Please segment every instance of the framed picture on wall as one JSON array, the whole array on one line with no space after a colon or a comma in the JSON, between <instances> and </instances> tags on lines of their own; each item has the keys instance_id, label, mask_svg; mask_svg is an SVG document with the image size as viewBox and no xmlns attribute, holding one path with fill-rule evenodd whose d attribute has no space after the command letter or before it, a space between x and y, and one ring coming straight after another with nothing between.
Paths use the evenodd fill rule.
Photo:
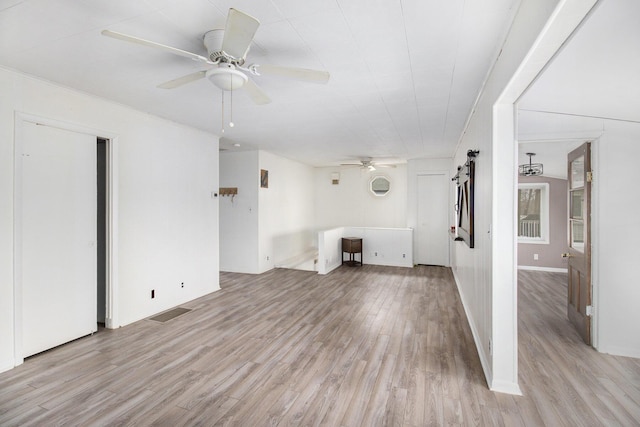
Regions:
<instances>
[{"instance_id":1,"label":"framed picture on wall","mask_svg":"<svg viewBox=\"0 0 640 427\"><path fill-rule=\"evenodd\" d=\"M268 188L268 170L261 169L260 178L260 184L261 188Z\"/></svg>"}]
</instances>

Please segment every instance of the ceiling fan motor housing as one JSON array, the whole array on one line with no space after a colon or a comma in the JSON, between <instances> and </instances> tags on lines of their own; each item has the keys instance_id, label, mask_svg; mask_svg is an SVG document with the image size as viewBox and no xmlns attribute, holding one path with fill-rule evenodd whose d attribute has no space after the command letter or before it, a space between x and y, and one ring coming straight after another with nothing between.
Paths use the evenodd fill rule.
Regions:
<instances>
[{"instance_id":1,"label":"ceiling fan motor housing","mask_svg":"<svg viewBox=\"0 0 640 427\"><path fill-rule=\"evenodd\" d=\"M207 56L212 62L225 63L231 63L235 65L243 65L245 61L244 58L237 59L230 56L223 51L222 47L225 31L226 30L221 29L211 30L205 33L203 37L203 42L207 50Z\"/></svg>"}]
</instances>

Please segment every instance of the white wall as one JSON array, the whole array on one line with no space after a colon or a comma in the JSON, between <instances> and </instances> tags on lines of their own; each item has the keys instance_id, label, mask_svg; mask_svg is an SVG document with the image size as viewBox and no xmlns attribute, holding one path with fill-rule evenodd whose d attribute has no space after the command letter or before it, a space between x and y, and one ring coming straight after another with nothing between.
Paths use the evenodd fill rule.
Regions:
<instances>
[{"instance_id":1,"label":"white wall","mask_svg":"<svg viewBox=\"0 0 640 427\"><path fill-rule=\"evenodd\" d=\"M604 134L595 145L592 155L594 172L592 226L594 305L596 312L596 321L595 328L597 349L602 352L640 358L640 311L637 306L640 301L640 287L637 282L640 275L640 264L638 260L640 236L640 199L638 195L636 182L637 160L640 156L640 124L606 121Z\"/></svg>"},{"instance_id":2,"label":"white wall","mask_svg":"<svg viewBox=\"0 0 640 427\"><path fill-rule=\"evenodd\" d=\"M456 151L451 174L455 172L455 166L465 164L467 149L480 150L476 160L475 217L475 248L471 249L461 242L456 242L453 249L452 264L454 273L490 389L512 393L520 393L517 375L517 284L515 280L514 200L515 190L515 169L516 155L513 105L503 107L511 110L511 118L501 123L494 123L494 106L522 63L558 2L554 0L523 0L500 54L487 80ZM512 141L494 153L493 147L494 137ZM502 191L505 198L498 198ZM505 172L507 179L500 177Z\"/></svg>"},{"instance_id":3,"label":"white wall","mask_svg":"<svg viewBox=\"0 0 640 427\"><path fill-rule=\"evenodd\" d=\"M258 253L259 265L259 273L273 269L275 265L302 253L307 249L316 245L314 233L314 191L313 168L309 166L263 151L259 151L259 169L267 170L269 179L268 188L259 188L259 249Z\"/></svg>"},{"instance_id":4,"label":"white wall","mask_svg":"<svg viewBox=\"0 0 640 427\"><path fill-rule=\"evenodd\" d=\"M568 264L567 259L560 256L568 250L567 223L567 180L552 178L544 175L535 177L519 177L519 184L542 183L548 184L549 201L548 212L548 241L544 243L518 243L518 265L519 269L555 271L567 271ZM566 155L564 155L564 162L566 168ZM537 253L538 259L534 259Z\"/></svg>"},{"instance_id":5,"label":"white wall","mask_svg":"<svg viewBox=\"0 0 640 427\"><path fill-rule=\"evenodd\" d=\"M362 253L354 255L354 261L361 261L364 264L414 268L413 257L413 230L409 228L382 228L360 227L339 227L318 232L318 274L327 274L342 265L343 259L347 261L349 254L342 252L342 237L353 237L362 238Z\"/></svg>"},{"instance_id":6,"label":"white wall","mask_svg":"<svg viewBox=\"0 0 640 427\"><path fill-rule=\"evenodd\" d=\"M323 230L318 232L318 274L327 274L332 271L341 266L343 253L342 250L341 238L345 236L344 231L344 227L331 228L333 229Z\"/></svg>"},{"instance_id":7,"label":"white wall","mask_svg":"<svg viewBox=\"0 0 640 427\"><path fill-rule=\"evenodd\" d=\"M318 229L324 229L345 226L401 228L406 226L407 204L407 166L398 164L396 168L381 168L372 172L356 167L335 167L315 168L315 219ZM374 196L369 190L369 183L372 178L379 175L387 176L391 182L391 190L385 197ZM340 181L338 185L332 185L331 175L338 171L340 175Z\"/></svg>"},{"instance_id":8,"label":"white wall","mask_svg":"<svg viewBox=\"0 0 640 427\"><path fill-rule=\"evenodd\" d=\"M220 156L220 187L238 187L238 194L234 197L220 197L220 248L221 270L226 271L258 274L273 269L276 264L300 254L311 247L315 246L313 168L309 166L263 151L223 152ZM260 169L268 170L268 188L260 188Z\"/></svg>"},{"instance_id":9,"label":"white wall","mask_svg":"<svg viewBox=\"0 0 640 427\"><path fill-rule=\"evenodd\" d=\"M0 68L0 179L0 256L0 371L14 367L14 314L13 261L14 137L14 115L19 112L102 131L105 136L116 136L118 141L117 200L117 269L114 279L118 285L113 327L125 325L176 305L219 289L218 258L218 202L209 195L217 189L218 137L189 128L107 101ZM156 299L150 299L150 289L156 289Z\"/></svg>"},{"instance_id":10,"label":"white wall","mask_svg":"<svg viewBox=\"0 0 640 427\"><path fill-rule=\"evenodd\" d=\"M363 264L406 267L413 268L413 230L408 228L382 228L360 227L344 227L343 237L359 237L363 239L362 245L363 255L362 260ZM344 254L345 258L348 254Z\"/></svg>"},{"instance_id":11,"label":"white wall","mask_svg":"<svg viewBox=\"0 0 640 427\"><path fill-rule=\"evenodd\" d=\"M220 213L220 270L230 272L259 273L258 252L258 235L259 213L258 193L259 183L259 157L257 151L245 151L243 152L221 152L220 157L220 187L234 187L238 188L238 194L233 197L229 196L219 197Z\"/></svg>"}]
</instances>

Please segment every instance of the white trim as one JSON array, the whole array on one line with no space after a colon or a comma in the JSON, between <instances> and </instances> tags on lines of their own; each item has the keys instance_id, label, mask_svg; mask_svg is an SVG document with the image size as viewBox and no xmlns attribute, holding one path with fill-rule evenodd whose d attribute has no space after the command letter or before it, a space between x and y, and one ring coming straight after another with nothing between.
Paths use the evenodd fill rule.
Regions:
<instances>
[{"instance_id":1,"label":"white trim","mask_svg":"<svg viewBox=\"0 0 640 427\"><path fill-rule=\"evenodd\" d=\"M515 142L517 123L514 101L502 103L498 100L493 107L492 146L492 196L491 271L492 301L491 337L493 345L492 365L494 377L489 384L490 389L507 393L519 389L518 380L518 337L517 304L518 299L517 284L517 241L516 237L517 221L517 146Z\"/></svg>"},{"instance_id":2,"label":"white trim","mask_svg":"<svg viewBox=\"0 0 640 427\"><path fill-rule=\"evenodd\" d=\"M526 90L537 78L590 12L597 0L560 0L530 49L493 105L492 176L492 258L492 331L494 354L492 361L493 366L500 369L499 380L492 382L491 388L500 391L514 390L508 384L518 385L518 353L517 336L518 332L517 305L517 245L515 197L517 196L517 179L516 120L515 108L518 100ZM508 342L504 337L511 334L512 342ZM505 209L510 202L511 209ZM497 336L498 328L502 336Z\"/></svg>"},{"instance_id":3,"label":"white trim","mask_svg":"<svg viewBox=\"0 0 640 427\"><path fill-rule=\"evenodd\" d=\"M600 242L598 222L600 215L598 200L600 195L599 188L599 180L593 180L591 184L591 216L590 220L591 234L590 242L591 246L591 272L592 306L598 307L600 301L598 284L600 283L599 277L600 271L598 267L600 258L599 245ZM599 345L600 328L599 319L599 313L596 309L591 318L591 341L594 348L599 351L603 351ZM591 167L592 171L597 171L599 166L598 162L600 145L599 138L591 141ZM640 349L638 352L634 357L640 358ZM621 355L626 353L616 353Z\"/></svg>"},{"instance_id":4,"label":"white trim","mask_svg":"<svg viewBox=\"0 0 640 427\"><path fill-rule=\"evenodd\" d=\"M524 237L517 235L518 243L529 244L550 244L549 227L550 220L549 209L549 183L545 182L525 182L519 182L517 186L518 195L515 203L519 203L519 191L522 189L541 189L540 198L540 233L541 237L539 238ZM520 225L520 219L516 217L516 222L519 231Z\"/></svg>"},{"instance_id":5,"label":"white trim","mask_svg":"<svg viewBox=\"0 0 640 427\"><path fill-rule=\"evenodd\" d=\"M490 360L488 359L480 340L478 330L473 318L469 313L467 304L462 291L458 277L454 269L451 269L458 293L460 297L468 324L470 328L478 353L478 354L488 386L491 388L492 378L493 377Z\"/></svg>"},{"instance_id":6,"label":"white trim","mask_svg":"<svg viewBox=\"0 0 640 427\"><path fill-rule=\"evenodd\" d=\"M22 156L18 155L22 150L23 133L22 122L24 121L19 113L16 113L14 117L14 187L13 191L14 197L13 243L14 249L14 275L13 279L14 303L13 333L14 343L14 366L20 366L24 361L22 347L22 334L23 328L22 321L23 317L22 286L22 245L22 207L22 191L18 191L22 188Z\"/></svg>"},{"instance_id":7,"label":"white trim","mask_svg":"<svg viewBox=\"0 0 640 427\"><path fill-rule=\"evenodd\" d=\"M569 269L565 268L544 267L540 266L534 266L518 265L517 268L519 270L539 271L552 272L567 273Z\"/></svg>"},{"instance_id":8,"label":"white trim","mask_svg":"<svg viewBox=\"0 0 640 427\"><path fill-rule=\"evenodd\" d=\"M518 243L525 244L530 244L545 245L549 245L550 243L551 242L537 239L535 239L519 238Z\"/></svg>"},{"instance_id":9,"label":"white trim","mask_svg":"<svg viewBox=\"0 0 640 427\"><path fill-rule=\"evenodd\" d=\"M13 236L14 256L14 275L13 279L14 295L14 317L13 321L14 341L14 367L24 363L23 351L22 320L23 313L21 265L22 238L22 191L22 158L18 155L22 150L23 138L23 123L29 123L39 124L63 130L95 136L97 141L98 137L107 139L107 231L106 302L108 309L106 322L108 327L113 328L119 325L113 320L117 318L117 235L118 225L117 216L118 184L118 149L117 134L73 123L16 111L14 118L14 232Z\"/></svg>"},{"instance_id":10,"label":"white trim","mask_svg":"<svg viewBox=\"0 0 640 427\"><path fill-rule=\"evenodd\" d=\"M378 173L379 174L375 174L369 179L367 187L370 194L371 195L375 197L373 198L378 198L387 196L391 191L392 187L392 182L391 178L387 175ZM383 178L386 179L389 184L389 189L383 194L378 194L374 192L372 187L374 179L375 180L379 178Z\"/></svg>"},{"instance_id":11,"label":"white trim","mask_svg":"<svg viewBox=\"0 0 640 427\"><path fill-rule=\"evenodd\" d=\"M522 391L517 383L502 381L493 381L489 387L491 391L510 394L512 395L523 396Z\"/></svg>"},{"instance_id":12,"label":"white trim","mask_svg":"<svg viewBox=\"0 0 640 427\"><path fill-rule=\"evenodd\" d=\"M640 348L631 348L616 346L605 346L602 348L598 349L599 352L613 355L615 356L619 356L635 358L640 358Z\"/></svg>"},{"instance_id":13,"label":"white trim","mask_svg":"<svg viewBox=\"0 0 640 427\"><path fill-rule=\"evenodd\" d=\"M523 394L519 386L518 382L512 382L500 380L494 380L490 360L484 351L484 347L481 344L478 331L472 316L470 316L467 308L468 306L464 298L464 294L461 290L459 281L455 271L451 269L467 320L467 322L471 330L478 353L488 386L491 391L511 394L514 395L522 396Z\"/></svg>"},{"instance_id":14,"label":"white trim","mask_svg":"<svg viewBox=\"0 0 640 427\"><path fill-rule=\"evenodd\" d=\"M107 169L106 186L107 204L106 225L106 293L107 291L105 314L105 327L109 329L114 329L120 326L118 312L118 273L119 269L118 264L118 214L119 210L118 203L119 197L118 193L119 185L118 161L119 145L118 137L114 136L107 140L106 169Z\"/></svg>"}]
</instances>

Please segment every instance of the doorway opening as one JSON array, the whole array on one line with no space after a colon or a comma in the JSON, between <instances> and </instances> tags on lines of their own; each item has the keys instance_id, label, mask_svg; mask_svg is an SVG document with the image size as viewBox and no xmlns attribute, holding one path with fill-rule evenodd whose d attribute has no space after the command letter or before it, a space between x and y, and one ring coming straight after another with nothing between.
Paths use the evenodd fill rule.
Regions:
<instances>
[{"instance_id":1,"label":"doorway opening","mask_svg":"<svg viewBox=\"0 0 640 427\"><path fill-rule=\"evenodd\" d=\"M571 0L559 4L539 33L532 47L519 64L513 75L492 106L493 121L492 126L492 213L490 235L492 250L492 317L494 321L490 346L492 368L490 386L492 390L516 394L522 394L518 382L518 342L517 279L517 203L517 140L518 118L516 113L520 99L587 16L597 0L581 1Z\"/></svg>"},{"instance_id":2,"label":"doorway opening","mask_svg":"<svg viewBox=\"0 0 640 427\"><path fill-rule=\"evenodd\" d=\"M107 261L106 259L107 249L107 148L108 140L99 136L97 139L97 168L97 214L97 234L96 238L97 246L97 291L96 295L98 332L105 326L106 318L106 275Z\"/></svg>"}]
</instances>

